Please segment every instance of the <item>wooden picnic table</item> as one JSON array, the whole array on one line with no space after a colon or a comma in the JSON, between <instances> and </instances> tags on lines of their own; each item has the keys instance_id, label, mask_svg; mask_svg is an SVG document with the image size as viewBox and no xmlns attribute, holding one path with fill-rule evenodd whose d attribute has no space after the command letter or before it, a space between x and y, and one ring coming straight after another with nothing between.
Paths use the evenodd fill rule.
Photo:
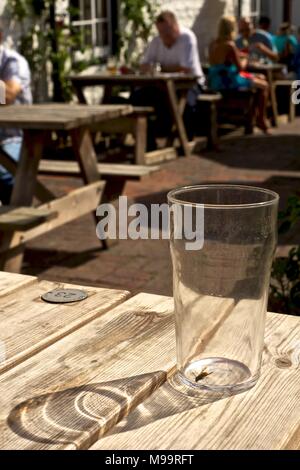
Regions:
<instances>
[{"instance_id":1,"label":"wooden picnic table","mask_svg":"<svg viewBox=\"0 0 300 470\"><path fill-rule=\"evenodd\" d=\"M0 151L0 163L16 176L11 199L11 206L20 207L32 205L34 194L43 204L40 209L49 211L55 214L50 222L46 220L42 225L35 227L31 231L19 232L12 231L0 232L0 269L16 272L20 270L24 248L24 243L34 237L70 221L96 209L100 201L106 183L101 181L97 164L97 160L90 132L92 126L104 120L129 115L132 111L132 107L128 105L114 105L92 106L61 104L41 104L37 105L7 106L0 108L0 127L22 129L24 133L22 152L20 160L18 164L4 152ZM37 178L39 164L51 133L60 130L68 131L70 135L74 154L79 164L82 178L86 186L71 193L63 198L57 199Z\"/></svg>"},{"instance_id":2,"label":"wooden picnic table","mask_svg":"<svg viewBox=\"0 0 300 470\"><path fill-rule=\"evenodd\" d=\"M64 284L39 280L34 277L0 272L1 324L0 363L0 449L163 449L299 449L300 389L299 363L300 359L300 318L274 313L267 314L262 373L257 385L249 391L231 397L194 399L177 392L168 382L175 370L175 338L173 298L143 293L131 297L127 291ZM89 294L85 300L66 304L54 304L43 301L40 296L56 288L78 288Z\"/></svg>"},{"instance_id":3,"label":"wooden picnic table","mask_svg":"<svg viewBox=\"0 0 300 470\"><path fill-rule=\"evenodd\" d=\"M136 87L156 87L165 91L168 99L170 112L173 118L174 126L178 136L185 156L190 154L187 135L182 117L186 102L187 93L190 88L197 83L197 76L180 73L160 73L155 75L145 74L122 74L111 75L106 73L96 73L92 75L72 75L70 77L80 103L87 103L83 91L84 87L100 86L104 86L105 90L103 99L103 103L109 103L112 95L113 87L128 87L132 89ZM179 99L177 96L177 91L179 94Z\"/></svg>"}]
</instances>

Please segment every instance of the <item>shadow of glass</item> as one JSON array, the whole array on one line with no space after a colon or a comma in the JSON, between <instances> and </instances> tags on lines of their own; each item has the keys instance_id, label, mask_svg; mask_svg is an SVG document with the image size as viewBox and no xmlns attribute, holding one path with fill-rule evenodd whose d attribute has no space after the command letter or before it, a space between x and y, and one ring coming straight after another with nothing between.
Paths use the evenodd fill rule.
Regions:
<instances>
[{"instance_id":1,"label":"shadow of glass","mask_svg":"<svg viewBox=\"0 0 300 470\"><path fill-rule=\"evenodd\" d=\"M88 384L34 397L19 404L11 411L7 419L7 423L12 433L6 443L8 448L12 447L38 449L65 449L69 448L84 449L89 447L111 429L112 434L122 431L126 426L126 430L140 427L167 416L178 414L223 398L223 396L204 393L202 397L193 398L179 392L167 381L167 374L161 370L156 372L107 382Z\"/></svg>"},{"instance_id":2,"label":"shadow of glass","mask_svg":"<svg viewBox=\"0 0 300 470\"><path fill-rule=\"evenodd\" d=\"M137 406L166 380L166 373L162 371L106 382L88 384L34 397L19 404L11 411L7 419L7 424L13 433L7 442L8 447L12 446L14 449L20 442L19 437L28 442L21 442L22 448L87 448L108 430L127 415L131 410Z\"/></svg>"},{"instance_id":3,"label":"shadow of glass","mask_svg":"<svg viewBox=\"0 0 300 470\"><path fill-rule=\"evenodd\" d=\"M161 387L152 395L109 431L105 436L109 436L123 432L126 432L146 426L155 421L161 420L170 416L184 414L189 411L199 408L199 414L202 414L202 407L232 396L232 394L218 393L209 392L204 390L199 392L198 397L189 396L183 386L181 392L175 377L173 376Z\"/></svg>"}]
</instances>

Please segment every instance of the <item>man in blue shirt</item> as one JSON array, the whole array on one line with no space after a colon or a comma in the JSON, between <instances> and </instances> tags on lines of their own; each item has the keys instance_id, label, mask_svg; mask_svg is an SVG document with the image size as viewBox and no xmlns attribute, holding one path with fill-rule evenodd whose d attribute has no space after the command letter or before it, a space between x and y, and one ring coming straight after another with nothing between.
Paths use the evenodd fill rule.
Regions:
<instances>
[{"instance_id":1,"label":"man in blue shirt","mask_svg":"<svg viewBox=\"0 0 300 470\"><path fill-rule=\"evenodd\" d=\"M280 27L279 32L275 39L280 58L280 62L287 65L289 72L293 70L294 57L298 44L297 38L291 32L291 25L288 23L283 23Z\"/></svg>"},{"instance_id":2,"label":"man in blue shirt","mask_svg":"<svg viewBox=\"0 0 300 470\"><path fill-rule=\"evenodd\" d=\"M18 53L5 47L2 43L3 35L3 30L0 22L0 78L2 85L5 89L5 101L7 105L15 105L28 104L32 103L32 97L30 85L31 79L30 70L26 59ZM22 132L18 129L8 129L0 128L0 147L16 161L18 161L20 157L22 142ZM11 193L13 185L13 177L6 169L0 166L0 200L5 204L9 203Z\"/></svg>"},{"instance_id":3,"label":"man in blue shirt","mask_svg":"<svg viewBox=\"0 0 300 470\"><path fill-rule=\"evenodd\" d=\"M254 60L277 61L278 59L278 54L273 41L272 37L269 32L262 29L254 29L253 23L250 18L241 18L239 24L239 28L240 36L237 38L236 43L237 47L242 51L249 53L250 59Z\"/></svg>"},{"instance_id":4,"label":"man in blue shirt","mask_svg":"<svg viewBox=\"0 0 300 470\"><path fill-rule=\"evenodd\" d=\"M275 43L276 36L270 32L271 26L271 20L270 18L266 16L261 16L263 17L260 17L258 25L259 25L259 28L255 31L257 32L261 32L265 34L266 34L273 46L273 50L277 51L278 53Z\"/></svg>"}]
</instances>

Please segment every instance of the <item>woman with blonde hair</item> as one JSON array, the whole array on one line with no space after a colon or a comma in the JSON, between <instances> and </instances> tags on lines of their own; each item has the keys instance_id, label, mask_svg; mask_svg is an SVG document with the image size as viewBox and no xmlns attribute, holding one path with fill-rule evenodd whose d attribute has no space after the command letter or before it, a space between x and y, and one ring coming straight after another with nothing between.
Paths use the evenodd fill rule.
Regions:
<instances>
[{"instance_id":1,"label":"woman with blonde hair","mask_svg":"<svg viewBox=\"0 0 300 470\"><path fill-rule=\"evenodd\" d=\"M210 68L209 69L209 87L217 91L247 89L256 88L259 90L256 108L257 126L266 133L268 133L268 127L266 119L266 108L269 92L269 86L266 80L262 77L258 77L243 70L247 67L246 57L241 58L240 52L236 46L234 41L236 36L237 26L235 18L230 16L225 16L220 19L218 30L218 38L211 43L209 53Z\"/></svg>"}]
</instances>

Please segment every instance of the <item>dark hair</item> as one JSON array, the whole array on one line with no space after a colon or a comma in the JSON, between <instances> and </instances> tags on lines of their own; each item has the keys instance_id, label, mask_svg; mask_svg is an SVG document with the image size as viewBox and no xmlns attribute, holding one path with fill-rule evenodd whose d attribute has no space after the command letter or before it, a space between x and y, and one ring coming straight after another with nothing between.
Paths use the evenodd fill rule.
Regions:
<instances>
[{"instance_id":1,"label":"dark hair","mask_svg":"<svg viewBox=\"0 0 300 470\"><path fill-rule=\"evenodd\" d=\"M172 11L168 10L164 10L157 16L156 20L156 24L161 23L168 22L177 23L177 18L175 14Z\"/></svg>"},{"instance_id":2,"label":"dark hair","mask_svg":"<svg viewBox=\"0 0 300 470\"><path fill-rule=\"evenodd\" d=\"M265 16L261 16L259 20L259 25L262 26L270 27L271 23L271 19L269 17Z\"/></svg>"},{"instance_id":3,"label":"dark hair","mask_svg":"<svg viewBox=\"0 0 300 470\"><path fill-rule=\"evenodd\" d=\"M286 30L290 28L290 23L288 22L283 22L282 24L281 22L280 29L281 30Z\"/></svg>"}]
</instances>

